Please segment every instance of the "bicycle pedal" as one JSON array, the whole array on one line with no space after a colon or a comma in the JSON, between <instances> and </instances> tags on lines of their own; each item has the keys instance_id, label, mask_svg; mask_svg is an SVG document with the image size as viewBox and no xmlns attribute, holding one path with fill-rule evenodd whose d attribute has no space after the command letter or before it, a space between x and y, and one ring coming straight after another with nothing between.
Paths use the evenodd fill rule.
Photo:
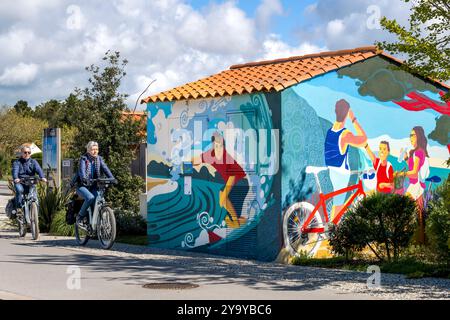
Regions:
<instances>
[{"instance_id":1,"label":"bicycle pedal","mask_svg":"<svg viewBox=\"0 0 450 320\"><path fill-rule=\"evenodd\" d=\"M301 237L301 245L306 245L309 239L309 238L308 234L301 234L300 239Z\"/></svg>"}]
</instances>

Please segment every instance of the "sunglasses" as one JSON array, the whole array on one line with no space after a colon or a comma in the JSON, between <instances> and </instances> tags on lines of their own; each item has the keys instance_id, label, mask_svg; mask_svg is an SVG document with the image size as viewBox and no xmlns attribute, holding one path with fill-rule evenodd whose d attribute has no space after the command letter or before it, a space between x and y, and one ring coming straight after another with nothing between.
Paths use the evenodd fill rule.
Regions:
<instances>
[{"instance_id":1,"label":"sunglasses","mask_svg":"<svg viewBox=\"0 0 450 320\"><path fill-rule=\"evenodd\" d=\"M24 150L23 154L31 154L31 152L25 151Z\"/></svg>"},{"instance_id":2,"label":"sunglasses","mask_svg":"<svg viewBox=\"0 0 450 320\"><path fill-rule=\"evenodd\" d=\"M410 134L410 138L414 136L416 136L416 134Z\"/></svg>"}]
</instances>

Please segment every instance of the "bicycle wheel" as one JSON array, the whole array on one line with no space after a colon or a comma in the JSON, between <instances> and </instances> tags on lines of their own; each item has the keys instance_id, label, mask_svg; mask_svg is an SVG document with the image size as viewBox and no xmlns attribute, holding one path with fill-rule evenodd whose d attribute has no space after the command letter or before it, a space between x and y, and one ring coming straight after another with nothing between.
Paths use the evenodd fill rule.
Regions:
<instances>
[{"instance_id":1,"label":"bicycle wheel","mask_svg":"<svg viewBox=\"0 0 450 320\"><path fill-rule=\"evenodd\" d=\"M113 246L116 236L116 222L113 210L108 207L102 207L99 212L97 227L98 229L98 238L101 244L102 248L106 250L111 248Z\"/></svg>"},{"instance_id":2,"label":"bicycle wheel","mask_svg":"<svg viewBox=\"0 0 450 320\"><path fill-rule=\"evenodd\" d=\"M296 256L304 255L312 256L317 252L323 238L319 233L303 233L301 230L301 226L314 210L314 206L310 203L306 202L298 202L290 206L285 212L283 220L283 233L285 245L291 255ZM323 220L318 210L315 214L308 227L314 228L315 227L323 227Z\"/></svg>"},{"instance_id":3,"label":"bicycle wheel","mask_svg":"<svg viewBox=\"0 0 450 320\"><path fill-rule=\"evenodd\" d=\"M88 231L80 227L79 227L78 223L75 223L75 239L78 245L83 246L85 246L88 242L90 239L90 235Z\"/></svg>"},{"instance_id":4,"label":"bicycle wheel","mask_svg":"<svg viewBox=\"0 0 450 320\"><path fill-rule=\"evenodd\" d=\"M39 225L38 208L36 203L34 202L32 202L30 208L31 231L33 240L38 240L39 236Z\"/></svg>"}]
</instances>

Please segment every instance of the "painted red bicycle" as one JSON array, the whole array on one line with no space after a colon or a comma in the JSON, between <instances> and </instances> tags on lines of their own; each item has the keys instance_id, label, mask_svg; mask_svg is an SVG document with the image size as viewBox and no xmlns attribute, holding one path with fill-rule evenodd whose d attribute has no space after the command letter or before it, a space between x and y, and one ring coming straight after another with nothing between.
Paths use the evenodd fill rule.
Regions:
<instances>
[{"instance_id":1,"label":"painted red bicycle","mask_svg":"<svg viewBox=\"0 0 450 320\"><path fill-rule=\"evenodd\" d=\"M358 180L357 184L325 194L322 191L318 174L323 171L329 170L329 167L313 167L309 166L305 168L307 174L314 174L315 179L319 194L318 202L314 205L306 201L298 202L291 205L284 214L283 223L283 233L285 244L291 255L298 256L302 254L304 255L313 256L319 248L322 241L329 238L330 233L343 217L349 207L357 205L362 198L366 196L364 191L362 179L363 175L374 175L374 171L349 171L350 174L358 174ZM336 196L349 193L352 193L342 206L336 207L334 217L330 221L327 204L331 204L330 200Z\"/></svg>"}]
</instances>

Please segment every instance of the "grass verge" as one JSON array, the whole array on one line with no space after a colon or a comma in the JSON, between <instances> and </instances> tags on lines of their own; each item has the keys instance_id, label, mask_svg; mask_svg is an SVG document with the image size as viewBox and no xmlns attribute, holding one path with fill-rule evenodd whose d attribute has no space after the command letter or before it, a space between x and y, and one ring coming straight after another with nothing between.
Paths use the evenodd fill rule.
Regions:
<instances>
[{"instance_id":1,"label":"grass verge","mask_svg":"<svg viewBox=\"0 0 450 320\"><path fill-rule=\"evenodd\" d=\"M312 258L297 257L293 259L292 264L296 265L314 267L346 270L361 271L365 272L370 265L378 265L383 273L387 273L404 274L408 279L428 277L445 278L450 279L450 266L441 264L425 262L412 258L404 258L394 262L382 262L363 260L347 260L343 257L323 258L318 259Z\"/></svg>"},{"instance_id":2,"label":"grass verge","mask_svg":"<svg viewBox=\"0 0 450 320\"><path fill-rule=\"evenodd\" d=\"M147 246L148 244L148 240L147 235L121 235L123 236L118 236L116 239L116 243L121 243L134 245Z\"/></svg>"}]
</instances>

